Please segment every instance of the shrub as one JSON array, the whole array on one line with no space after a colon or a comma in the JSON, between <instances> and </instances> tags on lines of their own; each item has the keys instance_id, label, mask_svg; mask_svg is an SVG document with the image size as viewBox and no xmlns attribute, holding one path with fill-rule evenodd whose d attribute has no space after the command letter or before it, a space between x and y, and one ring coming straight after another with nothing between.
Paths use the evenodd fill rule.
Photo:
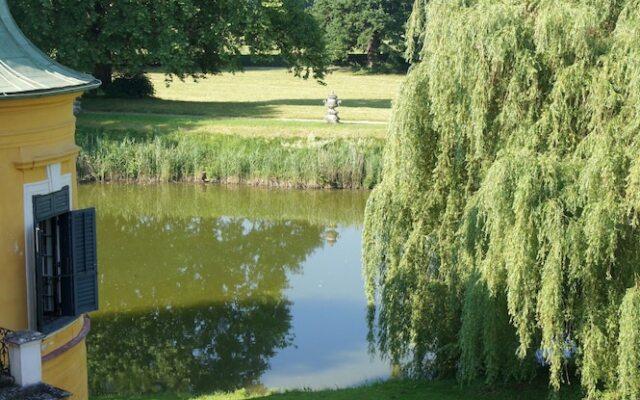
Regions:
<instances>
[{"instance_id":1,"label":"shrub","mask_svg":"<svg viewBox=\"0 0 640 400\"><path fill-rule=\"evenodd\" d=\"M153 97L155 93L155 90L151 81L145 74L137 74L135 75L124 75L116 78L110 86L104 88L105 93L108 97L125 98L140 98Z\"/></svg>"}]
</instances>

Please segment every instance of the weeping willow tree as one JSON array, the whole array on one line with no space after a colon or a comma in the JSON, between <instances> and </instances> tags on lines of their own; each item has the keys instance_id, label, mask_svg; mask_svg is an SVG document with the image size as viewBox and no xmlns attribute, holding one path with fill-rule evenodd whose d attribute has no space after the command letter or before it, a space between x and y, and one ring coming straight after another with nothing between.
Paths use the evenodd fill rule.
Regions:
<instances>
[{"instance_id":1,"label":"weeping willow tree","mask_svg":"<svg viewBox=\"0 0 640 400\"><path fill-rule=\"evenodd\" d=\"M364 245L365 275L372 319L378 318L372 336L380 351L399 363L405 363L409 374L428 376L457 376L463 380L484 379L490 383L529 379L545 364L551 386L557 389L577 372L588 399L607 393L625 399L640 399L640 0L417 0L410 26L424 29L413 37L422 43L420 62L412 68L397 101L388 139L383 182L376 188L367 205Z\"/></svg>"}]
</instances>

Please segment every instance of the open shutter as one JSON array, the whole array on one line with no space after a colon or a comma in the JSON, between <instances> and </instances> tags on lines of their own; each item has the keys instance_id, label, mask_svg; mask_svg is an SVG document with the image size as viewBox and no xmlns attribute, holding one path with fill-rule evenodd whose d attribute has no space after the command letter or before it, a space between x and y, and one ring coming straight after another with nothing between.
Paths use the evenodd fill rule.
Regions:
<instances>
[{"instance_id":1,"label":"open shutter","mask_svg":"<svg viewBox=\"0 0 640 400\"><path fill-rule=\"evenodd\" d=\"M42 221L46 220L65 213L70 210L70 198L69 187L65 186L59 191L58 191L44 195L39 195L33 196L34 218L36 223Z\"/></svg>"},{"instance_id":2,"label":"open shutter","mask_svg":"<svg viewBox=\"0 0 640 400\"><path fill-rule=\"evenodd\" d=\"M73 276L73 297L74 315L78 315L97 310L98 306L97 256L96 225L95 209L90 209L76 210L69 212L70 222L70 251Z\"/></svg>"}]
</instances>

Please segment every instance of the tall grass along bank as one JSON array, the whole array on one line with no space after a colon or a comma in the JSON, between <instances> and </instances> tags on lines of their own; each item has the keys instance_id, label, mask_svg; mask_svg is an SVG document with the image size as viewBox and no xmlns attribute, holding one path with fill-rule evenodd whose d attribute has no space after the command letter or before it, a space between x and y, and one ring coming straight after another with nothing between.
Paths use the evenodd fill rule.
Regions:
<instances>
[{"instance_id":1,"label":"tall grass along bank","mask_svg":"<svg viewBox=\"0 0 640 400\"><path fill-rule=\"evenodd\" d=\"M209 181L223 183L239 183L266 186L314 188L328 187L335 188L371 188L379 182L383 140L371 138L359 138L271 137L243 137L235 135L219 135L207 133L170 133L129 131L79 127L77 134L77 142L83 149L78 159L78 174L81 181L167 182L200 180L204 171Z\"/></svg>"}]
</instances>

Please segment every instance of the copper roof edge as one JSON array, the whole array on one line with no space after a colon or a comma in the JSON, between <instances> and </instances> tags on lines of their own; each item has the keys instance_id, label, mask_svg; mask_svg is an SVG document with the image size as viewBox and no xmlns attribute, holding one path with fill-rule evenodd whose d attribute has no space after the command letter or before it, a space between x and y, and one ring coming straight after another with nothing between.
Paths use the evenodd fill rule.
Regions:
<instances>
[{"instance_id":1,"label":"copper roof edge","mask_svg":"<svg viewBox=\"0 0 640 400\"><path fill-rule=\"evenodd\" d=\"M49 96L85 91L95 89L101 85L101 81L88 74L81 73L60 64L39 49L28 39L17 25L10 12L7 0L0 0L0 28L4 27L10 38L14 43L24 54L30 64L28 66L37 71L47 73L57 78L54 83L40 80L36 77L29 76L9 67L5 61L12 60L10 56L0 48L0 64L5 70L5 75L0 74L16 90L0 90L0 100L27 98ZM33 86L27 88L24 86Z\"/></svg>"}]
</instances>

